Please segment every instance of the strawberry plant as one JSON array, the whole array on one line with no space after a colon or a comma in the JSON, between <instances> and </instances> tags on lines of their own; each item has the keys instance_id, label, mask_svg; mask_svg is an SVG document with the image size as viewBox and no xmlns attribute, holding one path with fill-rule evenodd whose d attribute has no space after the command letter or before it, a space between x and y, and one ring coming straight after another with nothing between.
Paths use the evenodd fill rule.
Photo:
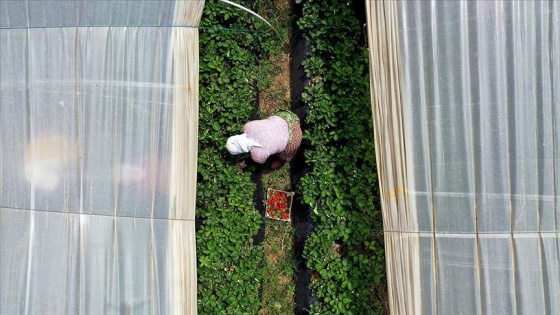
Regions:
<instances>
[{"instance_id":1,"label":"strawberry plant","mask_svg":"<svg viewBox=\"0 0 560 315\"><path fill-rule=\"evenodd\" d=\"M250 118L257 89L267 85L267 63L262 61L276 45L274 34L245 12L229 7L219 1L206 1L200 28L200 91L199 114L199 146L197 192L197 219L203 221L197 231L198 285L198 314L258 314L262 304L259 294L263 280L262 267L264 263L263 246L253 244L253 237L261 227L262 220L255 207L253 196L256 188L250 177L252 168L240 169L236 167L237 160L228 153L224 146L227 137L238 132ZM259 5L255 0L253 7Z\"/></svg>"},{"instance_id":2,"label":"strawberry plant","mask_svg":"<svg viewBox=\"0 0 560 315\"><path fill-rule=\"evenodd\" d=\"M306 120L307 127L303 137L308 146L304 156L312 171L302 179L298 188L311 211L311 216L316 225L313 233L306 242L303 254L309 269L313 270L310 287L319 300L311 306L311 314L378 314L384 312L381 303L372 298L377 288L385 279L383 240L376 232L382 230L378 198L369 86L368 55L363 43L363 36L357 14L350 3L333 0L324 1L308 0L303 3L303 17L298 20L298 25L309 46L307 59L304 63L305 73L311 79L302 97L311 110Z\"/></svg>"}]
</instances>

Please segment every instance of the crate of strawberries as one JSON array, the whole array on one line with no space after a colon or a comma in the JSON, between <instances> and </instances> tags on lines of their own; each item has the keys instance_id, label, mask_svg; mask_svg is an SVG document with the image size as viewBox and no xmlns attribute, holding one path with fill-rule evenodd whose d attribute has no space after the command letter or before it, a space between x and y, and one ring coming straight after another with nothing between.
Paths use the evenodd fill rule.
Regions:
<instances>
[{"instance_id":1,"label":"crate of strawberries","mask_svg":"<svg viewBox=\"0 0 560 315\"><path fill-rule=\"evenodd\" d=\"M291 209L294 193L295 192L288 192L269 188L267 191L266 214L267 218L283 221L291 221Z\"/></svg>"}]
</instances>

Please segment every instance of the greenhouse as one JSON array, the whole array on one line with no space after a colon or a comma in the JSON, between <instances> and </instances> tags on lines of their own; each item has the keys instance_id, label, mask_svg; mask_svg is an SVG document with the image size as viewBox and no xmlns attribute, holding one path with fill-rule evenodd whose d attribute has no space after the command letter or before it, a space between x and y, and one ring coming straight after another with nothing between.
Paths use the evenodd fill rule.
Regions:
<instances>
[{"instance_id":1,"label":"greenhouse","mask_svg":"<svg viewBox=\"0 0 560 315\"><path fill-rule=\"evenodd\" d=\"M298 314L560 314L560 132L560 4L550 1L386 1L250 0L244 1L0 0L0 314L7 314ZM266 138L283 144L270 152Z\"/></svg>"}]
</instances>

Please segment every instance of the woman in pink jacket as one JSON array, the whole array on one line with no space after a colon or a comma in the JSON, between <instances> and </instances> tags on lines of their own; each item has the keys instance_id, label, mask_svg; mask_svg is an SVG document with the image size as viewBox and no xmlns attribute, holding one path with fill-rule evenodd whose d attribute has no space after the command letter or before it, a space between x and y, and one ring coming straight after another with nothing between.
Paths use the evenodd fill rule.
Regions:
<instances>
[{"instance_id":1,"label":"woman in pink jacket","mask_svg":"<svg viewBox=\"0 0 560 315\"><path fill-rule=\"evenodd\" d=\"M270 156L276 155L277 159L273 161L271 167L274 169L281 167L287 161L291 161L300 146L302 138L302 133L299 119L297 115L290 111L286 110L282 110L277 112L272 116L266 119L251 121L244 125L243 134L232 136L227 140L226 147L232 155L236 155L244 153L250 153L252 159L257 163L264 164Z\"/></svg>"}]
</instances>

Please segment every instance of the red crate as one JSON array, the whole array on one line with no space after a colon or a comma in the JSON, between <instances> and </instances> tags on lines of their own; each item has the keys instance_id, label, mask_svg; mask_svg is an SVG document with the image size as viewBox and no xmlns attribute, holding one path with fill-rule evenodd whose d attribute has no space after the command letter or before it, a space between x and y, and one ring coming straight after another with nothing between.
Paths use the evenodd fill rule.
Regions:
<instances>
[{"instance_id":1,"label":"red crate","mask_svg":"<svg viewBox=\"0 0 560 315\"><path fill-rule=\"evenodd\" d=\"M291 221L291 209L294 193L295 192L289 192L268 188L267 193L266 212L265 214L267 218L283 221Z\"/></svg>"}]
</instances>

